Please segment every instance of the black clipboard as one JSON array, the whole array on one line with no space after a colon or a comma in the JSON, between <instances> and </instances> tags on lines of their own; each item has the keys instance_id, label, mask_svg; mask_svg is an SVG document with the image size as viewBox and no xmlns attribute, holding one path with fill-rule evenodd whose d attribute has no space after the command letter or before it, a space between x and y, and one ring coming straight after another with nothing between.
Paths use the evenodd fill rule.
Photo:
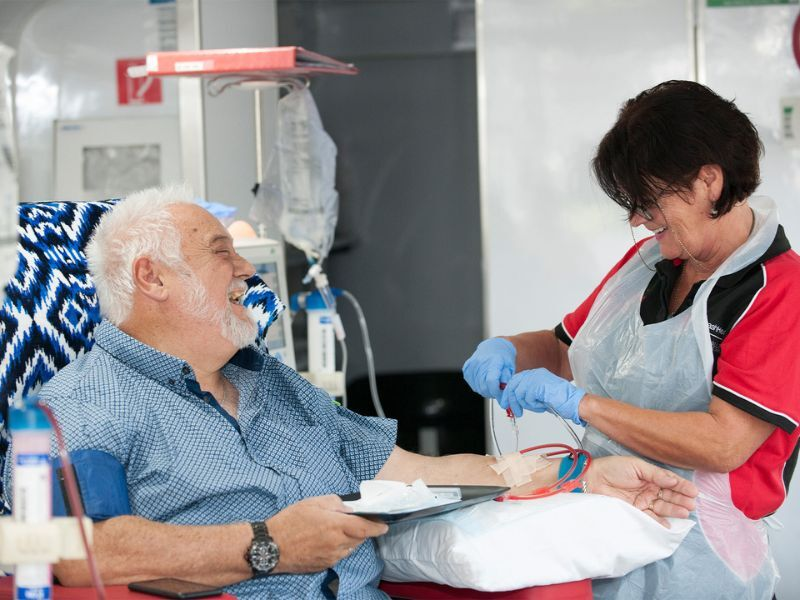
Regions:
<instances>
[{"instance_id":1,"label":"black clipboard","mask_svg":"<svg viewBox=\"0 0 800 600\"><path fill-rule=\"evenodd\" d=\"M445 513L497 498L509 490L509 487L466 485L468 486L448 485L428 486L431 491L435 493L439 488L458 488L461 492L461 500L445 504L438 505L425 508L406 511L385 513L357 512L351 513L358 516L376 519L389 523L394 523L424 518ZM340 496L343 501L352 501L360 499L360 493L356 493Z\"/></svg>"}]
</instances>

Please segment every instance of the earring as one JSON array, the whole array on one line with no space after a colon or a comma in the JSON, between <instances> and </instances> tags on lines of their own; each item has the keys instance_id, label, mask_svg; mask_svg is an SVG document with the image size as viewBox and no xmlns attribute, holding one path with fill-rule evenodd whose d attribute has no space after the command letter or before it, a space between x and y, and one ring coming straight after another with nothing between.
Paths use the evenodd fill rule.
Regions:
<instances>
[{"instance_id":1,"label":"earring","mask_svg":"<svg viewBox=\"0 0 800 600\"><path fill-rule=\"evenodd\" d=\"M710 211L710 215L712 218L716 218L719 214L719 210L715 207L713 207Z\"/></svg>"}]
</instances>

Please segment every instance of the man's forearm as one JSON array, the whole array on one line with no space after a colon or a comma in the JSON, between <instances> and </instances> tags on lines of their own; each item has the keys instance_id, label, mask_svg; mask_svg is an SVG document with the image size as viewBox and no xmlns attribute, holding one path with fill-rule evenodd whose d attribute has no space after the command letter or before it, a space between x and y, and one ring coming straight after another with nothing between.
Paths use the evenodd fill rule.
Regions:
<instances>
[{"instance_id":1,"label":"man's forearm","mask_svg":"<svg viewBox=\"0 0 800 600\"><path fill-rule=\"evenodd\" d=\"M432 485L441 484L508 486L512 488L511 493L523 495L535 489L551 485L557 480L557 476L559 460L550 460L547 466L530 474L530 482L514 486L490 467L498 462L495 457L469 454L462 454L440 457L429 457L429 464L427 468L427 478L421 477L425 482Z\"/></svg>"},{"instance_id":2,"label":"man's forearm","mask_svg":"<svg viewBox=\"0 0 800 600\"><path fill-rule=\"evenodd\" d=\"M253 540L253 532L249 523L234 523L226 525L193 526L158 523L138 517L123 516L95 525L94 551L103 581L109 584L124 584L132 581L168 577L180 578L218 586L230 585L252 577L252 572L245 555ZM367 538L383 535L388 530L385 524L350 514L340 498L334 495L307 498L291 504L265 520L269 533L280 550L280 557L271 574L318 572L331 567L348 555ZM63 561L56 566L55 573L63 584L72 586L89 585L90 579L86 561Z\"/></svg>"},{"instance_id":3,"label":"man's forearm","mask_svg":"<svg viewBox=\"0 0 800 600\"><path fill-rule=\"evenodd\" d=\"M168 577L181 578L217 586L229 585L250 578L251 571L244 557L252 539L252 531L247 523L207 526L190 526L159 523L132 516L122 516L95 524L93 533L95 558L105 584L124 584L134 581ZM70 586L90 585L91 581L86 561L73 561L58 562L53 572L62 584Z\"/></svg>"},{"instance_id":4,"label":"man's forearm","mask_svg":"<svg viewBox=\"0 0 800 600\"><path fill-rule=\"evenodd\" d=\"M383 469L378 474L376 478L410 482L416 479L422 479L427 485L490 485L503 486L507 485L503 477L490 468L496 463L495 457L472 454L462 454L439 457L429 457L411 453L396 447ZM559 460L554 460L545 468L531 474L531 482L524 485L522 490L514 490L521 493L556 482Z\"/></svg>"}]
</instances>

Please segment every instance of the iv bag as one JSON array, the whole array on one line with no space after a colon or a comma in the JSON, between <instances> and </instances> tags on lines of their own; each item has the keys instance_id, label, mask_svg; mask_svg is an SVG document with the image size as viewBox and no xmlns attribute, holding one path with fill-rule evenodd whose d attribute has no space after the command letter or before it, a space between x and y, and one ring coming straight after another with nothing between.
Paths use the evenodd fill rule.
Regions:
<instances>
[{"instance_id":1,"label":"iv bag","mask_svg":"<svg viewBox=\"0 0 800 600\"><path fill-rule=\"evenodd\" d=\"M5 284L17 269L17 223L18 183L15 165L16 157L14 142L10 79L8 75L9 63L14 54L12 49L0 43L0 303L3 299Z\"/></svg>"},{"instance_id":2,"label":"iv bag","mask_svg":"<svg viewBox=\"0 0 800 600\"><path fill-rule=\"evenodd\" d=\"M260 220L267 220L268 226L277 224L285 239L305 253L310 262L323 262L332 246L338 214L338 194L335 188L336 145L324 129L316 106L308 89L303 87L292 90L278 102L278 121L277 142L268 161L264 182L260 182L256 205L251 215Z\"/></svg>"}]
</instances>

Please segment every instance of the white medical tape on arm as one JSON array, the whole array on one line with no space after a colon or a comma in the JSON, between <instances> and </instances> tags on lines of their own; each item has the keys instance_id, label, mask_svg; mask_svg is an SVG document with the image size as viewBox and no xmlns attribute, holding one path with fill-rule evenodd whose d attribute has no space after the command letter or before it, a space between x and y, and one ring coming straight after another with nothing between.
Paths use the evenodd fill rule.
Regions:
<instances>
[{"instance_id":1,"label":"white medical tape on arm","mask_svg":"<svg viewBox=\"0 0 800 600\"><path fill-rule=\"evenodd\" d=\"M503 478L507 486L514 487L531 482L531 474L544 468L550 464L548 460L537 454L528 454L524 455L519 452L506 454L496 457L496 464L488 466Z\"/></svg>"}]
</instances>

